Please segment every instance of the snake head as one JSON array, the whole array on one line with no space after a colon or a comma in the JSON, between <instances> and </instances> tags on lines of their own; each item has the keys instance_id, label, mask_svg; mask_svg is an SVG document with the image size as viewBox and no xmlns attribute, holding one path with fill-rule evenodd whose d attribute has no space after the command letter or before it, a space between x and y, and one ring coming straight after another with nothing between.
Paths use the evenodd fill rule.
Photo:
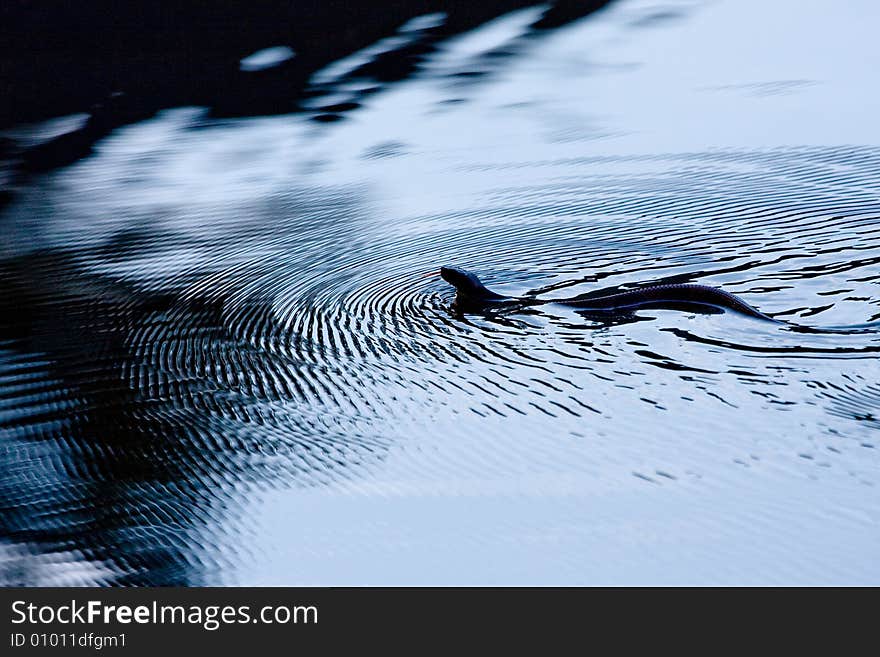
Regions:
<instances>
[{"instance_id":1,"label":"snake head","mask_svg":"<svg viewBox=\"0 0 880 657\"><path fill-rule=\"evenodd\" d=\"M446 266L440 268L440 274L443 279L455 287L458 292L468 296L472 296L480 290L485 289L477 276L472 273L456 267Z\"/></svg>"},{"instance_id":2,"label":"snake head","mask_svg":"<svg viewBox=\"0 0 880 657\"><path fill-rule=\"evenodd\" d=\"M494 293L486 288L475 274L456 267L446 266L440 268L441 277L457 289L457 302L479 302L498 301L507 299L507 297Z\"/></svg>"}]
</instances>

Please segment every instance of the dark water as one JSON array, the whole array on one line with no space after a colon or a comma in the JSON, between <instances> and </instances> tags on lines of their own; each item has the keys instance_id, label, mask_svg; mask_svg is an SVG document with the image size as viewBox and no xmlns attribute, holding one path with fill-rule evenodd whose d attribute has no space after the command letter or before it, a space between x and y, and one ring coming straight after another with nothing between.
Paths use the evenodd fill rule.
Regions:
<instances>
[{"instance_id":1,"label":"dark water","mask_svg":"<svg viewBox=\"0 0 880 657\"><path fill-rule=\"evenodd\" d=\"M533 30L541 8L517 11L435 44L402 80L377 86L367 102L346 106L366 77L346 75L443 19L434 15L407 27L396 39L319 73L320 105L340 108L335 121L316 121L309 112L266 118L217 119L198 108L178 108L118 129L96 144L93 156L22 182L3 215L0 374L0 582L9 583L307 584L484 583L878 583L880 372L880 187L877 92L868 81L879 59L873 39L859 37L877 11L867 2L835 8L810 3L621 3L555 29ZM435 273L450 262L475 270L493 290L560 297L651 282L695 282L722 287L779 319L836 332L803 332L741 316L646 310L629 317L601 318L550 304L528 313L459 316L451 310L453 291Z\"/></svg>"}]
</instances>

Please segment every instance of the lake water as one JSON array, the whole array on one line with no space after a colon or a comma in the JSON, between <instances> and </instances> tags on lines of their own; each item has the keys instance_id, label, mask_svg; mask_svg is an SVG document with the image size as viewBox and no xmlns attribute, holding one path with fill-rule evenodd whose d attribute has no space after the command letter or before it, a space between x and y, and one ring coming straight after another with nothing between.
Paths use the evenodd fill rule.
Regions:
<instances>
[{"instance_id":1,"label":"lake water","mask_svg":"<svg viewBox=\"0 0 880 657\"><path fill-rule=\"evenodd\" d=\"M880 177L877 9L872 2L646 2L623 0L555 30L531 29L542 8L518 10L436 44L405 79L381 85L350 72L399 43L382 44L319 72L314 109L281 116L219 119L196 107L175 108L111 132L85 160L28 179L3 212L0 385L0 584L880 584L880 327ZM739 315L645 309L627 317L590 317L551 303L528 313L458 315L451 308L455 293L436 273L446 263L471 269L497 292L561 297L652 282L695 282L724 288L778 319L836 332L805 332ZM412 40L444 19L435 15L405 26L395 38Z\"/></svg>"}]
</instances>

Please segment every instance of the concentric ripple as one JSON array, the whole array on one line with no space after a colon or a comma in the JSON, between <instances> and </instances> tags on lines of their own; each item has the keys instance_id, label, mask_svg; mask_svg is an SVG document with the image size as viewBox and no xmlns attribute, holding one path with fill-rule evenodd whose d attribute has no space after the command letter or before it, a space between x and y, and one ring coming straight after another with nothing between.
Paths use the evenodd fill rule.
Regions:
<instances>
[{"instance_id":1,"label":"concentric ripple","mask_svg":"<svg viewBox=\"0 0 880 657\"><path fill-rule=\"evenodd\" d=\"M374 470L392 446L441 429L453 436L491 432L634 435L656 413L693 423L708 412L716 425L727 415L752 414L755 435L784 428L797 406L806 414L857 420L864 429L876 429L876 378L870 379L880 347L878 282L880 202L869 192L880 184L880 149L807 149L569 160L542 163L555 183L498 189L481 207L405 218L390 225L377 213L336 195L298 208L306 217L277 215L277 208L293 208L292 197L267 204L268 213L225 228L220 235L194 236L159 227L108 264L105 244L6 262L4 298L29 309L24 315L4 309L7 351L3 392L7 457L42 463L47 473L29 476L55 483L34 489L12 475L5 487L5 534L18 540L49 540L33 523L38 508L54 515L58 549L81 549L86 532L104 535L107 546L149 543L158 554L115 561L118 581L180 581L182 552L202 545L207 571L217 570L218 528L227 525L242 490L269 482L319 486ZM495 290L557 298L651 282L701 282L733 291L769 314L815 331L804 332L732 314L702 316L661 309L613 317L585 314L553 303L526 311L460 315L452 308L453 290L436 276L437 267L449 261L471 267ZM96 516L74 532L73 516L90 513L96 481L114 481L113 514ZM438 467L504 468L497 455L464 442L458 456ZM198 257L170 279L156 263L186 249ZM91 547L85 558L102 573L113 559L110 548ZM809 437L842 454L839 441L857 426ZM870 362L841 382L838 371L865 359ZM857 445L874 446L871 436L859 435Z\"/></svg>"},{"instance_id":2,"label":"concentric ripple","mask_svg":"<svg viewBox=\"0 0 880 657\"><path fill-rule=\"evenodd\" d=\"M682 149L670 152L594 146L611 131L590 132L566 113L572 108L560 99L546 101L562 118L543 118L546 134L523 129L533 101L479 99L480 84L467 84L467 99L450 98L449 79L485 60L478 41L439 44L412 85L398 87L388 100L325 132L291 117L213 122L194 109L178 109L116 132L91 157L22 189L6 212L0 264L0 583L198 584L236 581L243 564L259 561L262 535L254 509L281 489L298 501L315 491L336 491L354 506L360 497L474 501L530 502L559 520L554 531L592 534L612 493L623 491L623 511L646 504L641 485L702 501L704 492L735 501L735 523L703 504L694 534L719 537L718 561L725 561L746 528L787 526L786 498L760 506L776 489L767 481L821 481L837 496L852 534L876 536L871 495L878 473L880 310L880 147L835 145ZM498 292L555 299L652 283L698 283L721 287L785 323L777 324L737 315L646 309L626 315L589 314L553 302L526 310L462 314L453 309L454 290L436 274L447 263L471 269ZM530 77L522 62L536 61L563 81L578 80L569 56L522 27L529 11L493 26L493 51L513 43L510 59L492 58L493 72ZM513 515L493 526L489 512L481 519L519 549L556 536ZM392 521L372 520L352 551L396 538L396 549L415 543ZM467 535L449 537L450 544L476 550L499 539L477 519ZM589 565L580 550L556 555L573 578ZM594 63L595 85L630 68ZM628 30L654 25L628 9L621 20ZM298 527L310 518L284 516L285 526ZM399 144L379 158L376 144Z\"/></svg>"}]
</instances>

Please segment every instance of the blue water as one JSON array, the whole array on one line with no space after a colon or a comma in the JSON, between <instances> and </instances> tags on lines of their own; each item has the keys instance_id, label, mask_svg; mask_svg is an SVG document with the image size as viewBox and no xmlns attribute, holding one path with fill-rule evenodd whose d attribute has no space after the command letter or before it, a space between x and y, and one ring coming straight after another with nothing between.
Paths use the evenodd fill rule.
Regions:
<instances>
[{"instance_id":1,"label":"blue water","mask_svg":"<svg viewBox=\"0 0 880 657\"><path fill-rule=\"evenodd\" d=\"M624 0L556 30L533 30L542 8L519 10L436 44L407 78L385 85L349 73L443 20L436 14L317 74L315 107L344 106L334 121L315 121L309 110L275 117L218 119L198 107L175 108L111 132L85 160L28 179L3 213L0 373L0 582L7 584L880 584L880 433L880 288L880 143L874 3L638 2ZM655 309L608 321L549 304L529 313L455 314L454 291L435 274L446 263L472 268L491 288L512 295L534 292L553 298L650 282L695 282L724 288L779 319L836 333L805 333L731 313L709 315ZM33 139L58 128L55 123L27 128Z\"/></svg>"}]
</instances>

